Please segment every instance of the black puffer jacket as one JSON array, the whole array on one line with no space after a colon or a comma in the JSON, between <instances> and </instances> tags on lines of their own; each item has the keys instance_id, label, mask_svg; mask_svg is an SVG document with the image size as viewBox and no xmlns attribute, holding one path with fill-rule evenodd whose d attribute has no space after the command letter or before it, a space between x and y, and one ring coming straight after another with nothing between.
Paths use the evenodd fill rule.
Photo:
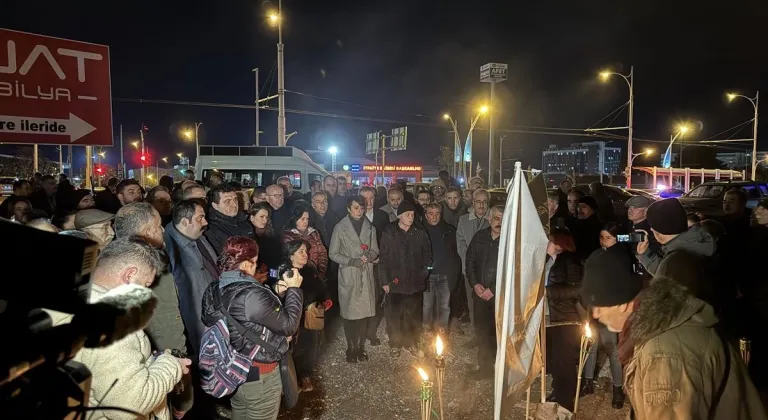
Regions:
<instances>
[{"instance_id":1,"label":"black puffer jacket","mask_svg":"<svg viewBox=\"0 0 768 420\"><path fill-rule=\"evenodd\" d=\"M487 227L478 231L473 237L468 248L466 256L466 274L469 284L473 287L478 284L495 292L500 237L494 240L491 235L491 228Z\"/></svg>"},{"instance_id":2,"label":"black puffer jacket","mask_svg":"<svg viewBox=\"0 0 768 420\"><path fill-rule=\"evenodd\" d=\"M259 283L253 278L236 270L222 273L220 280L212 283L205 292L203 299L202 320L206 327L211 327L224 316L222 309L215 304L213 296L213 287L219 287L221 292L221 303L231 316L248 329L252 330L265 341L278 349L274 352L261 348L257 352L254 360L263 363L278 362L289 349L287 337L294 335L298 329L302 313L303 292L298 288L289 288L285 295L284 304L268 287ZM228 325L231 345L238 351L248 354L257 345L246 338L232 325Z\"/></svg>"},{"instance_id":3,"label":"black puffer jacket","mask_svg":"<svg viewBox=\"0 0 768 420\"><path fill-rule=\"evenodd\" d=\"M400 228L397 222L387 225L381 239L378 268L380 286L390 285L390 293L412 294L424 291L426 287L426 281L429 274L427 267L432 266L432 252L430 240L425 230L415 222L407 232ZM398 284L393 284L396 278Z\"/></svg>"},{"instance_id":4,"label":"black puffer jacket","mask_svg":"<svg viewBox=\"0 0 768 420\"><path fill-rule=\"evenodd\" d=\"M583 273L583 268L577 255L572 253L565 252L559 255L550 270L548 280L547 291L547 295L551 322L580 322L582 318L578 308L580 300L580 286Z\"/></svg>"}]
</instances>

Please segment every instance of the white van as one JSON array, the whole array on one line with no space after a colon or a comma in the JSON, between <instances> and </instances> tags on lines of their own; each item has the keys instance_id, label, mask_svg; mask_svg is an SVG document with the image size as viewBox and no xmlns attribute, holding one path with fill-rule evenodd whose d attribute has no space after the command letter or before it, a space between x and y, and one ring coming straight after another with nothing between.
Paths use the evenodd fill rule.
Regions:
<instances>
[{"instance_id":1,"label":"white van","mask_svg":"<svg viewBox=\"0 0 768 420\"><path fill-rule=\"evenodd\" d=\"M290 179L294 189L303 193L309 192L312 180L321 180L329 173L310 159L308 155L301 150L293 147L267 146L200 146L200 154L195 163L195 170L196 178L207 184L209 178L214 171L221 174L225 182L235 181L241 184L243 188L253 188L257 186L267 186L275 183L279 177L286 176Z\"/></svg>"}]
</instances>

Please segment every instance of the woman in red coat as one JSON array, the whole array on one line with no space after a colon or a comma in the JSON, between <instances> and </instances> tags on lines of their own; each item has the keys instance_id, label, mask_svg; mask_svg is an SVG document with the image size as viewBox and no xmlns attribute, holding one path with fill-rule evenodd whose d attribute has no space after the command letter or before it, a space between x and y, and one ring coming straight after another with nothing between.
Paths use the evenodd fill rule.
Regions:
<instances>
[{"instance_id":1,"label":"woman in red coat","mask_svg":"<svg viewBox=\"0 0 768 420\"><path fill-rule=\"evenodd\" d=\"M314 265L320 279L325 280L326 278L328 266L328 253L326 248L318 231L309 226L309 209L301 205L297 205L294 209L291 218L286 225L286 229L283 233L283 242L286 243L297 240L302 240L308 242L310 246L309 253L309 263Z\"/></svg>"}]
</instances>

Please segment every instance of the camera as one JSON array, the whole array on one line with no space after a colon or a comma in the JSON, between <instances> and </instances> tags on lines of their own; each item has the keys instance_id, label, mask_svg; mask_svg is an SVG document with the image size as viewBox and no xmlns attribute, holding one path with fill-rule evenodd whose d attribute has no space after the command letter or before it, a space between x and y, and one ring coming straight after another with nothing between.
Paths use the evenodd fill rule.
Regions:
<instances>
[{"instance_id":1,"label":"camera","mask_svg":"<svg viewBox=\"0 0 768 420\"><path fill-rule=\"evenodd\" d=\"M276 279L281 280L284 274L287 273L287 275L288 279L293 277L293 273L292 268L289 264L283 264L279 266L277 270L277 275Z\"/></svg>"},{"instance_id":2,"label":"camera","mask_svg":"<svg viewBox=\"0 0 768 420\"><path fill-rule=\"evenodd\" d=\"M645 234L641 232L634 232L629 234L623 234L617 235L617 242L622 243L639 243L645 241Z\"/></svg>"}]
</instances>

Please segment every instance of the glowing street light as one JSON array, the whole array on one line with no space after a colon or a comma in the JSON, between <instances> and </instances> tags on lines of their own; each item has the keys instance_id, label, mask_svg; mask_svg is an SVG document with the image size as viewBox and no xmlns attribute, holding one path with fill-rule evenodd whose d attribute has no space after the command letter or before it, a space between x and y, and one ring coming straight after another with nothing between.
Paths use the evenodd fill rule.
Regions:
<instances>
[{"instance_id":1,"label":"glowing street light","mask_svg":"<svg viewBox=\"0 0 768 420\"><path fill-rule=\"evenodd\" d=\"M753 125L753 146L751 163L752 167L752 171L751 174L752 180L756 180L757 158L757 140L759 109L759 90L753 99L737 93L727 93L727 98L729 103L738 98L747 99L752 105L754 110Z\"/></svg>"},{"instance_id":2,"label":"glowing street light","mask_svg":"<svg viewBox=\"0 0 768 420\"><path fill-rule=\"evenodd\" d=\"M634 74L633 67L630 67L630 71L628 75L626 75L609 70L603 70L598 73L599 77L603 82L607 82L614 75L623 78L627 84L629 89L628 114L628 122L627 127L620 127L628 129L628 140L627 147L628 151L627 172L626 181L627 188L631 188L632 163L633 149L632 145L633 137L633 113L634 109L633 76ZM616 128L608 128L612 130Z\"/></svg>"},{"instance_id":3,"label":"glowing street light","mask_svg":"<svg viewBox=\"0 0 768 420\"><path fill-rule=\"evenodd\" d=\"M280 16L277 13L273 12L268 15L269 22L274 25L278 24L280 20Z\"/></svg>"},{"instance_id":4,"label":"glowing street light","mask_svg":"<svg viewBox=\"0 0 768 420\"><path fill-rule=\"evenodd\" d=\"M278 9L269 13L268 18L270 25L277 27L278 33L277 56L277 68L278 84L277 88L278 102L278 122L277 126L278 142L278 146L286 146L287 142L286 133L285 102L284 69L284 46L282 36L282 0L278 0Z\"/></svg>"},{"instance_id":5,"label":"glowing street light","mask_svg":"<svg viewBox=\"0 0 768 420\"><path fill-rule=\"evenodd\" d=\"M330 153L332 158L331 165L331 173L336 172L336 159L338 151L338 150L336 146L332 146L328 148L328 152Z\"/></svg>"},{"instance_id":6,"label":"glowing street light","mask_svg":"<svg viewBox=\"0 0 768 420\"><path fill-rule=\"evenodd\" d=\"M136 149L140 148L139 147L139 141L134 141L130 143L132 144L131 145Z\"/></svg>"},{"instance_id":7,"label":"glowing street light","mask_svg":"<svg viewBox=\"0 0 768 420\"><path fill-rule=\"evenodd\" d=\"M685 122L679 124L675 127L675 131L670 135L670 142L662 161L662 165L665 169L671 167L671 148L674 142L680 137L685 137L686 134L692 131L692 124Z\"/></svg>"},{"instance_id":8,"label":"glowing street light","mask_svg":"<svg viewBox=\"0 0 768 420\"><path fill-rule=\"evenodd\" d=\"M446 120L450 120L451 118L451 116L450 115L446 113L446 114L443 115L443 119Z\"/></svg>"},{"instance_id":9,"label":"glowing street light","mask_svg":"<svg viewBox=\"0 0 768 420\"><path fill-rule=\"evenodd\" d=\"M489 111L489 107L484 105L479 108L479 113L481 114L485 114Z\"/></svg>"},{"instance_id":10,"label":"glowing street light","mask_svg":"<svg viewBox=\"0 0 768 420\"><path fill-rule=\"evenodd\" d=\"M650 157L651 156L655 153L655 150L650 148L646 148L642 153L639 153L633 154L632 158L632 162L634 162L635 159L640 156Z\"/></svg>"}]
</instances>

